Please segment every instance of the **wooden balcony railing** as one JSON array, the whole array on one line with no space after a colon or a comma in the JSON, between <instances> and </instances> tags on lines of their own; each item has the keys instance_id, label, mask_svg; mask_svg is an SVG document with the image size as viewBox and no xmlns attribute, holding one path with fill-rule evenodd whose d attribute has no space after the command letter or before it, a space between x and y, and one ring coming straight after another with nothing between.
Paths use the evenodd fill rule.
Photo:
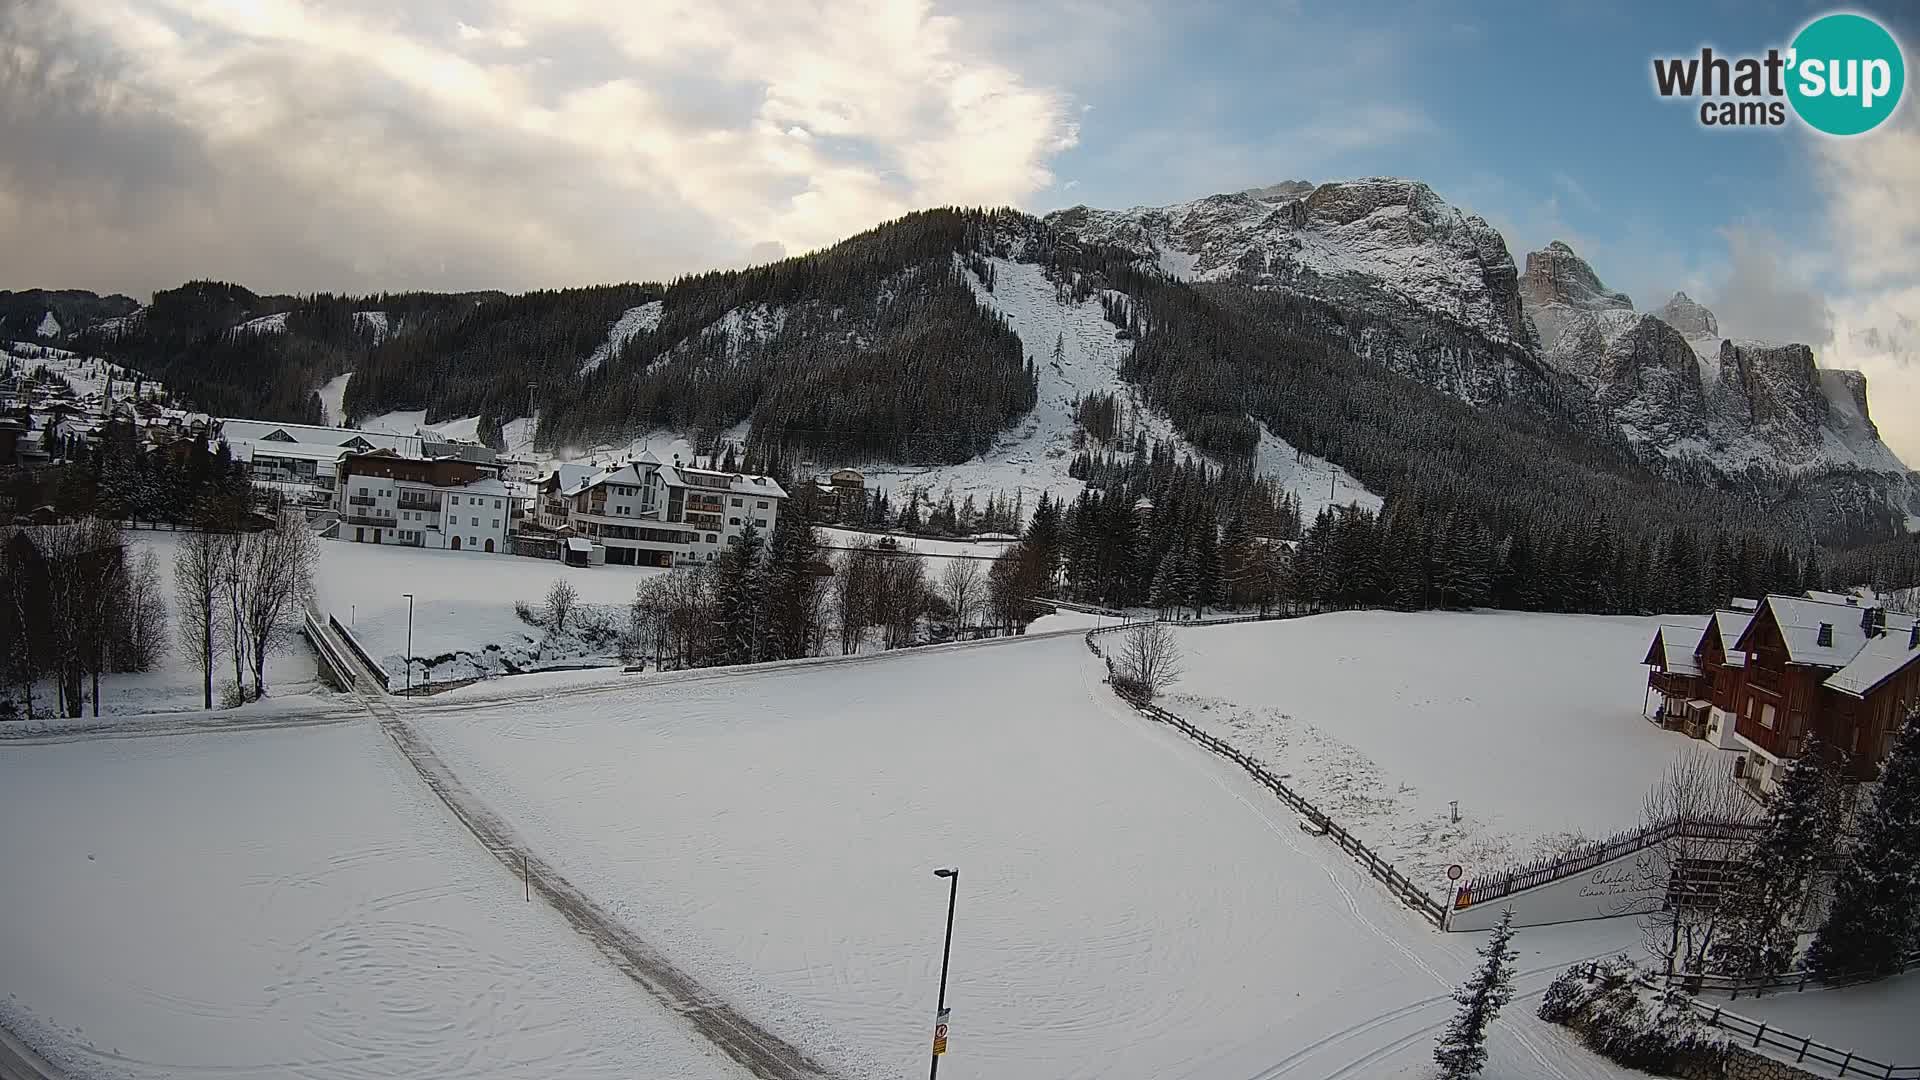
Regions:
<instances>
[{"instance_id":1,"label":"wooden balcony railing","mask_svg":"<svg viewBox=\"0 0 1920 1080\"><path fill-rule=\"evenodd\" d=\"M1778 695L1781 691L1784 683L1784 674L1780 671L1755 665L1746 669L1747 685Z\"/></svg>"}]
</instances>

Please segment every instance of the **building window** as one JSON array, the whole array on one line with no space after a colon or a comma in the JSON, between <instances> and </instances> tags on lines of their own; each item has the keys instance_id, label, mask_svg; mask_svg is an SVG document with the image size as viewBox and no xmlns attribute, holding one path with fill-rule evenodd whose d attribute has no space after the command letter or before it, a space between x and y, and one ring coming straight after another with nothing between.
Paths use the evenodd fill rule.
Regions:
<instances>
[{"instance_id":1,"label":"building window","mask_svg":"<svg viewBox=\"0 0 1920 1080\"><path fill-rule=\"evenodd\" d=\"M736 526L740 525L740 519L737 517L729 517L729 525Z\"/></svg>"},{"instance_id":2,"label":"building window","mask_svg":"<svg viewBox=\"0 0 1920 1080\"><path fill-rule=\"evenodd\" d=\"M459 505L459 496L455 495L450 497L450 504L455 505Z\"/></svg>"},{"instance_id":3,"label":"building window","mask_svg":"<svg viewBox=\"0 0 1920 1080\"><path fill-rule=\"evenodd\" d=\"M493 508L497 510L501 508L501 500L495 499L493 502Z\"/></svg>"},{"instance_id":4,"label":"building window","mask_svg":"<svg viewBox=\"0 0 1920 1080\"><path fill-rule=\"evenodd\" d=\"M734 507L738 507L742 506L742 499L736 497L731 500L731 505Z\"/></svg>"},{"instance_id":5,"label":"building window","mask_svg":"<svg viewBox=\"0 0 1920 1080\"><path fill-rule=\"evenodd\" d=\"M705 542L708 544L713 544L717 542L717 538L715 534L709 533L705 535Z\"/></svg>"},{"instance_id":6,"label":"building window","mask_svg":"<svg viewBox=\"0 0 1920 1080\"><path fill-rule=\"evenodd\" d=\"M492 519L492 527L496 529L500 528L500 523L499 519Z\"/></svg>"},{"instance_id":7,"label":"building window","mask_svg":"<svg viewBox=\"0 0 1920 1080\"><path fill-rule=\"evenodd\" d=\"M762 529L767 529L767 521L764 519L755 519L755 526Z\"/></svg>"},{"instance_id":8,"label":"building window","mask_svg":"<svg viewBox=\"0 0 1920 1080\"><path fill-rule=\"evenodd\" d=\"M1762 705L1760 720L1762 726L1768 729L1773 729L1775 726L1775 707L1770 704Z\"/></svg>"},{"instance_id":9,"label":"building window","mask_svg":"<svg viewBox=\"0 0 1920 1080\"><path fill-rule=\"evenodd\" d=\"M766 509L768 506L768 502L764 501L757 501L756 506L759 509Z\"/></svg>"},{"instance_id":10,"label":"building window","mask_svg":"<svg viewBox=\"0 0 1920 1080\"><path fill-rule=\"evenodd\" d=\"M471 525L478 527L480 519L476 516L470 518Z\"/></svg>"}]
</instances>

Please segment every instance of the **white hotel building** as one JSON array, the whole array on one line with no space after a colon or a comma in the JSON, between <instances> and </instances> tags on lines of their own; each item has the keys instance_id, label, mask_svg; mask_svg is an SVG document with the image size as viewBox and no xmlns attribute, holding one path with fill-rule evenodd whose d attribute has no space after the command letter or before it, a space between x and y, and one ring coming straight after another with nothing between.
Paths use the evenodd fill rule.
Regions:
<instances>
[{"instance_id":1,"label":"white hotel building","mask_svg":"<svg viewBox=\"0 0 1920 1080\"><path fill-rule=\"evenodd\" d=\"M772 478L663 463L650 452L616 468L595 472L565 465L542 480L534 517L542 526L593 541L595 560L624 565L666 566L711 561L751 523L765 536L774 529L787 492Z\"/></svg>"}]
</instances>

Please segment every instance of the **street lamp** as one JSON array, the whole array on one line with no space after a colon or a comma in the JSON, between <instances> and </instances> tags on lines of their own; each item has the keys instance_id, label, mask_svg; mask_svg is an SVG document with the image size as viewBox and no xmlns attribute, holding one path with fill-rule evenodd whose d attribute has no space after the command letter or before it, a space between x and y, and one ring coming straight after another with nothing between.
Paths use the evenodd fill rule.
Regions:
<instances>
[{"instance_id":1,"label":"street lamp","mask_svg":"<svg viewBox=\"0 0 1920 1080\"><path fill-rule=\"evenodd\" d=\"M402 594L408 600L408 614L406 648L406 692L409 697L411 693L411 665L413 660L412 645L414 594L410 593Z\"/></svg>"},{"instance_id":2,"label":"street lamp","mask_svg":"<svg viewBox=\"0 0 1920 1080\"><path fill-rule=\"evenodd\" d=\"M948 1012L945 1001L959 871L957 867L943 867L933 871L936 877L949 879L950 889L938 1000L936 1025L930 1062L929 1080L936 1080L939 1058L944 1054L946 1047Z\"/></svg>"}]
</instances>

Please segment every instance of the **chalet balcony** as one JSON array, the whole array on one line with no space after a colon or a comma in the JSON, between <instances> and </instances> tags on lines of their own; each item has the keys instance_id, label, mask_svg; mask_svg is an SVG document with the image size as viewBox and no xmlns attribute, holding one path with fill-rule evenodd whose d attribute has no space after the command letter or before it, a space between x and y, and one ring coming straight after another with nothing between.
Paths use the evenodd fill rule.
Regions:
<instances>
[{"instance_id":1,"label":"chalet balcony","mask_svg":"<svg viewBox=\"0 0 1920 1080\"><path fill-rule=\"evenodd\" d=\"M1688 699L1698 696L1699 680L1697 676L1674 672L1652 671L1649 674L1649 686L1658 693L1664 696Z\"/></svg>"},{"instance_id":2,"label":"chalet balcony","mask_svg":"<svg viewBox=\"0 0 1920 1080\"><path fill-rule=\"evenodd\" d=\"M1746 681L1748 686L1765 691L1777 697L1781 694L1784 683L1784 675L1781 671L1755 665L1746 669Z\"/></svg>"},{"instance_id":3,"label":"chalet balcony","mask_svg":"<svg viewBox=\"0 0 1920 1080\"><path fill-rule=\"evenodd\" d=\"M371 496L354 495L349 497L349 503L354 506L358 506L371 507L377 505L377 500Z\"/></svg>"},{"instance_id":4,"label":"chalet balcony","mask_svg":"<svg viewBox=\"0 0 1920 1080\"><path fill-rule=\"evenodd\" d=\"M1804 750L1805 734L1790 733L1778 727L1768 728L1755 718L1742 715L1737 718L1735 731L1740 737L1777 758L1786 759L1795 758Z\"/></svg>"},{"instance_id":5,"label":"chalet balcony","mask_svg":"<svg viewBox=\"0 0 1920 1080\"><path fill-rule=\"evenodd\" d=\"M385 528L392 528L395 524L395 519L388 517L383 517L371 515L349 513L344 519L347 523L352 525L373 526Z\"/></svg>"},{"instance_id":6,"label":"chalet balcony","mask_svg":"<svg viewBox=\"0 0 1920 1080\"><path fill-rule=\"evenodd\" d=\"M430 498L412 497L402 494L397 501L397 505L400 509L412 511L422 511L438 513L442 510L442 502L437 498Z\"/></svg>"}]
</instances>

